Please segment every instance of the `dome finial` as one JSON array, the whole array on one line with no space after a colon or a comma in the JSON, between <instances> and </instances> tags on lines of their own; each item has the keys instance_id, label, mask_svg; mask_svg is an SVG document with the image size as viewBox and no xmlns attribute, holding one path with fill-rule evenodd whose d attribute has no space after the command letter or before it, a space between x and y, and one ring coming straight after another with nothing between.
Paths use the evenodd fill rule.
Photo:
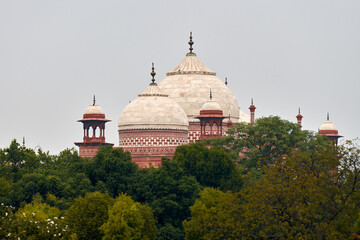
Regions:
<instances>
[{"instance_id":1,"label":"dome finial","mask_svg":"<svg viewBox=\"0 0 360 240\"><path fill-rule=\"evenodd\" d=\"M95 106L96 102L95 94L94 93L93 100L93 106Z\"/></svg>"},{"instance_id":2,"label":"dome finial","mask_svg":"<svg viewBox=\"0 0 360 240\"><path fill-rule=\"evenodd\" d=\"M225 79L225 85L228 85L227 76Z\"/></svg>"},{"instance_id":3,"label":"dome finial","mask_svg":"<svg viewBox=\"0 0 360 240\"><path fill-rule=\"evenodd\" d=\"M210 100L212 100L212 92L210 88Z\"/></svg>"},{"instance_id":4,"label":"dome finial","mask_svg":"<svg viewBox=\"0 0 360 240\"><path fill-rule=\"evenodd\" d=\"M155 81L154 77L156 74L154 71L154 63L152 63L152 73L151 71L152 80L151 80L154 85Z\"/></svg>"},{"instance_id":5,"label":"dome finial","mask_svg":"<svg viewBox=\"0 0 360 240\"><path fill-rule=\"evenodd\" d=\"M329 121L329 111L327 114L327 121Z\"/></svg>"},{"instance_id":6,"label":"dome finial","mask_svg":"<svg viewBox=\"0 0 360 240\"><path fill-rule=\"evenodd\" d=\"M300 115L300 108L299 106L298 112Z\"/></svg>"},{"instance_id":7,"label":"dome finial","mask_svg":"<svg viewBox=\"0 0 360 240\"><path fill-rule=\"evenodd\" d=\"M251 105L253 105L253 98L251 98Z\"/></svg>"},{"instance_id":8,"label":"dome finial","mask_svg":"<svg viewBox=\"0 0 360 240\"><path fill-rule=\"evenodd\" d=\"M190 41L187 43L191 46L189 48L191 54L193 50L192 44L193 46L194 42L192 40L192 32L190 32Z\"/></svg>"},{"instance_id":9,"label":"dome finial","mask_svg":"<svg viewBox=\"0 0 360 240\"><path fill-rule=\"evenodd\" d=\"M25 137L23 137L23 146L25 146Z\"/></svg>"}]
</instances>

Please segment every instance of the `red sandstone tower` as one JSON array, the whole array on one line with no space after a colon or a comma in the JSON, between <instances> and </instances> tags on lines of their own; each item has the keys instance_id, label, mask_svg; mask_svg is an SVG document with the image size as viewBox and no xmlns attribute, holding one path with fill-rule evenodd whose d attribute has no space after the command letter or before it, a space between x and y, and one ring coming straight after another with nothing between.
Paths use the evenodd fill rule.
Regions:
<instances>
[{"instance_id":1,"label":"red sandstone tower","mask_svg":"<svg viewBox=\"0 0 360 240\"><path fill-rule=\"evenodd\" d=\"M250 118L251 125L252 124L256 123L255 122L255 110L256 108L253 103L253 99L251 99L251 104L249 108L250 110L250 115L251 113Z\"/></svg>"},{"instance_id":2,"label":"red sandstone tower","mask_svg":"<svg viewBox=\"0 0 360 240\"><path fill-rule=\"evenodd\" d=\"M338 138L342 137L344 136L339 135L336 127L329 119L329 113L327 113L327 121L326 121L320 126L319 131L319 135L323 135L327 136L330 141L332 141L336 146L338 143Z\"/></svg>"},{"instance_id":3,"label":"red sandstone tower","mask_svg":"<svg viewBox=\"0 0 360 240\"><path fill-rule=\"evenodd\" d=\"M301 125L300 126L300 131L302 127L302 119L303 117L300 112L300 107L299 109L297 117L296 115L297 120L297 124Z\"/></svg>"},{"instance_id":4,"label":"red sandstone tower","mask_svg":"<svg viewBox=\"0 0 360 240\"><path fill-rule=\"evenodd\" d=\"M200 136L200 140L202 140L208 138L221 137L223 136L222 129L223 120L226 116L223 116L223 112L221 109L220 105L216 102L212 100L212 94L210 89L210 100L206 102L203 106L200 111L200 116L196 117L201 120L200 121L200 130L201 128Z\"/></svg>"},{"instance_id":5,"label":"red sandstone tower","mask_svg":"<svg viewBox=\"0 0 360 240\"><path fill-rule=\"evenodd\" d=\"M83 119L77 121L83 123L84 135L83 142L76 142L75 145L79 147L79 157L94 157L101 146L105 145L109 145L113 146L113 143L105 143L105 123L111 121L105 118L105 115L101 107L97 105L95 99L94 95L93 104L88 107L83 115Z\"/></svg>"}]
</instances>

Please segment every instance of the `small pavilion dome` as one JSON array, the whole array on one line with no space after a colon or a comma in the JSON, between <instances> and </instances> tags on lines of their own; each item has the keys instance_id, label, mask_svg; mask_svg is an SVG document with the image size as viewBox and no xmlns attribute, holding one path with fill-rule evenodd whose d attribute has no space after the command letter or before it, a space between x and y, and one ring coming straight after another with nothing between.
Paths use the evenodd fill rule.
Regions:
<instances>
[{"instance_id":1,"label":"small pavilion dome","mask_svg":"<svg viewBox=\"0 0 360 240\"><path fill-rule=\"evenodd\" d=\"M320 131L325 130L329 131L330 130L334 131L338 131L335 125L335 124L328 120L326 121L321 125L319 129Z\"/></svg>"},{"instance_id":2,"label":"small pavilion dome","mask_svg":"<svg viewBox=\"0 0 360 240\"><path fill-rule=\"evenodd\" d=\"M96 104L95 98L95 94L93 100L93 104L86 108L86 109L83 115L83 120L102 120L111 121L106 119L105 120L105 115L103 110L100 106ZM79 121L81 121L80 119Z\"/></svg>"},{"instance_id":3,"label":"small pavilion dome","mask_svg":"<svg viewBox=\"0 0 360 240\"><path fill-rule=\"evenodd\" d=\"M216 101L212 100L208 100L205 104L202 105L204 106L202 106L200 111L205 110L222 110L221 107Z\"/></svg>"},{"instance_id":4,"label":"small pavilion dome","mask_svg":"<svg viewBox=\"0 0 360 240\"><path fill-rule=\"evenodd\" d=\"M336 126L329 120L329 113L327 116L327 120L320 126L319 130L319 134L322 135L330 136L334 136L343 137L339 135L338 134L338 130Z\"/></svg>"},{"instance_id":5,"label":"small pavilion dome","mask_svg":"<svg viewBox=\"0 0 360 240\"><path fill-rule=\"evenodd\" d=\"M99 105L95 104L96 105L91 105L86 109L84 114L104 114L104 111L103 110Z\"/></svg>"}]
</instances>

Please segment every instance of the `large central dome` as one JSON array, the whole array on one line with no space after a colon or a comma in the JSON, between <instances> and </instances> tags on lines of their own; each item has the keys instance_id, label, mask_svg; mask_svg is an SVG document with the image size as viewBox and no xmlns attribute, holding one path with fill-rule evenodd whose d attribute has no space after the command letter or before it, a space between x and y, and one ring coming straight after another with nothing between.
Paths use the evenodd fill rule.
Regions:
<instances>
[{"instance_id":1,"label":"large central dome","mask_svg":"<svg viewBox=\"0 0 360 240\"><path fill-rule=\"evenodd\" d=\"M190 53L186 54L186 57L172 71L168 72L166 77L161 81L159 82L158 87L171 98L175 100L184 110L187 115L190 122L200 121L195 117L197 117L203 104L207 102L210 89L212 92L214 101L220 104L223 113L226 117L230 115L234 122L244 121L249 122L249 116L239 110L238 103L234 95L228 86L223 83L220 79L216 77L216 73L207 68L199 59L196 54L192 52L192 39L190 39Z\"/></svg>"}]
</instances>

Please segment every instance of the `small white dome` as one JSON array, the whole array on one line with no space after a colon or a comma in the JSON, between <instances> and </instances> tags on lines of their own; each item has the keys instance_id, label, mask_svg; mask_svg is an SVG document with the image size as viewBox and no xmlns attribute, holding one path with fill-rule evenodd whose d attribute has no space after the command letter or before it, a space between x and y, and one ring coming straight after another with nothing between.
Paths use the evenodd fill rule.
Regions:
<instances>
[{"instance_id":1,"label":"small white dome","mask_svg":"<svg viewBox=\"0 0 360 240\"><path fill-rule=\"evenodd\" d=\"M337 129L335 125L336 124L334 124L330 121L328 120L326 121L321 125L319 129L320 131L325 130L333 130L337 131Z\"/></svg>"},{"instance_id":2,"label":"small white dome","mask_svg":"<svg viewBox=\"0 0 360 240\"><path fill-rule=\"evenodd\" d=\"M84 114L104 114L104 111L103 110L99 105L95 104L96 105L91 105L86 109Z\"/></svg>"},{"instance_id":3,"label":"small white dome","mask_svg":"<svg viewBox=\"0 0 360 240\"><path fill-rule=\"evenodd\" d=\"M201 110L222 110L220 106L217 102L213 100L210 100L206 102L201 108Z\"/></svg>"},{"instance_id":4,"label":"small white dome","mask_svg":"<svg viewBox=\"0 0 360 240\"><path fill-rule=\"evenodd\" d=\"M127 105L120 115L118 123L119 130L144 129L165 129L184 130L188 130L188 119L183 109L176 102L160 91L156 84L150 84L150 86L132 102Z\"/></svg>"}]
</instances>

